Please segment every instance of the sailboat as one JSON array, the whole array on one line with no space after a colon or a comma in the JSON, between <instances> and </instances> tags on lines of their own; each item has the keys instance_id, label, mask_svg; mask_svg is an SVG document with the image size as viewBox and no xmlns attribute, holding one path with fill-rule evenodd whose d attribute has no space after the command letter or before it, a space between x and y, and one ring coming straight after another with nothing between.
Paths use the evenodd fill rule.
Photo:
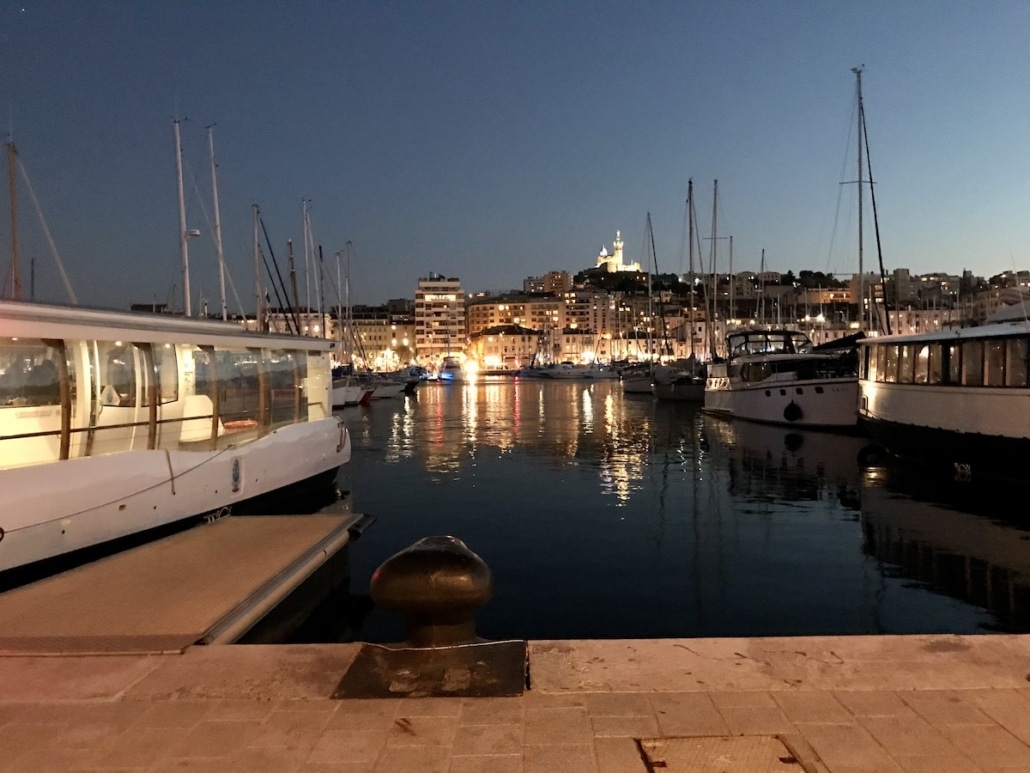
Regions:
<instances>
[{"instance_id":1,"label":"sailboat","mask_svg":"<svg viewBox=\"0 0 1030 773\"><path fill-rule=\"evenodd\" d=\"M653 392L658 399L700 403L704 398L705 379L693 351L693 256L695 215L694 208L692 178L688 182L687 213L689 228L689 242L691 277L691 304L690 319L691 355L687 360L679 360L675 362L655 367L653 375ZM656 256L655 264L657 272Z\"/></svg>"},{"instance_id":2,"label":"sailboat","mask_svg":"<svg viewBox=\"0 0 1030 773\"><path fill-rule=\"evenodd\" d=\"M648 355L647 363L642 363L623 370L621 376L624 393L633 394L653 394L653 376L655 367L654 358L653 335L653 280L651 272L651 260L647 260L646 269L647 293L647 315L648 323L646 333L646 343ZM646 234L651 241L653 257L653 237L650 213L647 213Z\"/></svg>"},{"instance_id":3,"label":"sailboat","mask_svg":"<svg viewBox=\"0 0 1030 773\"><path fill-rule=\"evenodd\" d=\"M752 329L735 332L727 335L726 360L712 365L706 385L703 410L707 413L755 421L804 427L851 428L857 426L859 401L858 356L854 348L815 347L803 332L782 329ZM863 157L862 153L865 128L861 89L861 68L855 68L857 80L859 151L859 248L861 277L861 214Z\"/></svg>"}]
</instances>

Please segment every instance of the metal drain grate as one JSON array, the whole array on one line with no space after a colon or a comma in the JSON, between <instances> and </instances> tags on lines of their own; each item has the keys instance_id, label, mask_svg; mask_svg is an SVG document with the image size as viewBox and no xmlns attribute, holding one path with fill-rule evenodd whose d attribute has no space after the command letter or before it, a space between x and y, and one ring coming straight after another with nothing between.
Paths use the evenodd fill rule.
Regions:
<instances>
[{"instance_id":1,"label":"metal drain grate","mask_svg":"<svg viewBox=\"0 0 1030 773\"><path fill-rule=\"evenodd\" d=\"M804 773L807 769L797 757L779 737L771 736L713 737L662 738L642 739L640 743L645 759L651 770L669 773Z\"/></svg>"}]
</instances>

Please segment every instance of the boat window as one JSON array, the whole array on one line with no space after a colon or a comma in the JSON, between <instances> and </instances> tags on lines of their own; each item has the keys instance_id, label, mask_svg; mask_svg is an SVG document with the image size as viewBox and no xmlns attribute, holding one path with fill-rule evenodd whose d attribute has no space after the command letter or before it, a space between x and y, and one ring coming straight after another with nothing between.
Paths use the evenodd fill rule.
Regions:
<instances>
[{"instance_id":1,"label":"boat window","mask_svg":"<svg viewBox=\"0 0 1030 773\"><path fill-rule=\"evenodd\" d=\"M967 341L961 343L962 355L962 384L968 386L983 386L983 342L977 340Z\"/></svg>"},{"instance_id":2,"label":"boat window","mask_svg":"<svg viewBox=\"0 0 1030 773\"><path fill-rule=\"evenodd\" d=\"M993 339L985 342L986 367L985 376L985 385L999 387L1005 385L1004 375L1005 353L1005 341L1001 339Z\"/></svg>"},{"instance_id":3,"label":"boat window","mask_svg":"<svg viewBox=\"0 0 1030 773\"><path fill-rule=\"evenodd\" d=\"M136 383L138 353L134 344L120 342L97 342L101 367L100 397L103 405L115 407L133 407L137 404Z\"/></svg>"},{"instance_id":4,"label":"boat window","mask_svg":"<svg viewBox=\"0 0 1030 773\"><path fill-rule=\"evenodd\" d=\"M159 394L159 403L164 404L178 401L178 371L175 347L170 344L153 344L153 358Z\"/></svg>"},{"instance_id":5,"label":"boat window","mask_svg":"<svg viewBox=\"0 0 1030 773\"><path fill-rule=\"evenodd\" d=\"M895 383L897 380L899 353L898 355L898 347L894 345L889 345L884 347L886 352L885 356L884 373L884 381L890 383Z\"/></svg>"},{"instance_id":6,"label":"boat window","mask_svg":"<svg viewBox=\"0 0 1030 773\"><path fill-rule=\"evenodd\" d=\"M935 344L928 345L928 376L927 383L932 384L942 384L942 369L943 361L941 344Z\"/></svg>"},{"instance_id":7,"label":"boat window","mask_svg":"<svg viewBox=\"0 0 1030 773\"><path fill-rule=\"evenodd\" d=\"M945 354L947 363L945 371L947 374L947 383L956 384L960 384L961 349L961 345L957 342L945 345L943 350Z\"/></svg>"},{"instance_id":8,"label":"boat window","mask_svg":"<svg viewBox=\"0 0 1030 773\"><path fill-rule=\"evenodd\" d=\"M265 363L269 373L269 387L271 391L271 425L278 426L295 422L299 419L301 401L302 376L298 357L303 358L304 352L282 351L274 350L267 353Z\"/></svg>"},{"instance_id":9,"label":"boat window","mask_svg":"<svg viewBox=\"0 0 1030 773\"><path fill-rule=\"evenodd\" d=\"M260 350L243 349L235 350L216 348L214 353L217 360L219 417L223 422L226 432L235 432L257 428L261 416L260 371Z\"/></svg>"},{"instance_id":10,"label":"boat window","mask_svg":"<svg viewBox=\"0 0 1030 773\"><path fill-rule=\"evenodd\" d=\"M1005 372L1006 378L1005 385L1013 387L1026 387L1028 383L1028 355L1030 355L1030 349L1027 338L1011 338L1006 340L1006 363Z\"/></svg>"},{"instance_id":11,"label":"boat window","mask_svg":"<svg viewBox=\"0 0 1030 773\"><path fill-rule=\"evenodd\" d=\"M916 346L915 360L913 370L913 383L922 384L928 383L929 369L930 345L925 344Z\"/></svg>"},{"instance_id":12,"label":"boat window","mask_svg":"<svg viewBox=\"0 0 1030 773\"><path fill-rule=\"evenodd\" d=\"M876 345L876 355L875 377L876 381L883 382L886 377L886 363L887 347L884 345Z\"/></svg>"},{"instance_id":13,"label":"boat window","mask_svg":"<svg viewBox=\"0 0 1030 773\"><path fill-rule=\"evenodd\" d=\"M39 339L11 338L0 338L0 407L60 405L60 377L57 363L61 355L58 350Z\"/></svg>"},{"instance_id":14,"label":"boat window","mask_svg":"<svg viewBox=\"0 0 1030 773\"><path fill-rule=\"evenodd\" d=\"M914 345L909 344L899 346L899 363L898 382L909 384L913 383L914 357Z\"/></svg>"}]
</instances>

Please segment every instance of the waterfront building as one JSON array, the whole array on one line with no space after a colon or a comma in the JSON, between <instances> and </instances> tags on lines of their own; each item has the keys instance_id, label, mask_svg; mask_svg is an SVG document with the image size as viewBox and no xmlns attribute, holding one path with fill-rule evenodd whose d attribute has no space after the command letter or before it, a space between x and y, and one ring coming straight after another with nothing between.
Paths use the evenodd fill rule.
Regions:
<instances>
[{"instance_id":1,"label":"waterfront building","mask_svg":"<svg viewBox=\"0 0 1030 773\"><path fill-rule=\"evenodd\" d=\"M429 276L418 280L414 303L415 353L421 362L437 362L448 356L456 356L464 350L467 336L464 301L464 295L459 278L446 278L439 274L431 272Z\"/></svg>"},{"instance_id":2,"label":"waterfront building","mask_svg":"<svg viewBox=\"0 0 1030 773\"><path fill-rule=\"evenodd\" d=\"M351 322L353 329L355 358L360 360L359 364L377 371L393 371L412 364L415 357L415 324L413 316L391 313L389 305L375 307L355 306L351 313Z\"/></svg>"},{"instance_id":3,"label":"waterfront building","mask_svg":"<svg viewBox=\"0 0 1030 773\"><path fill-rule=\"evenodd\" d=\"M528 293L545 293L559 295L572 289L573 284L571 275L566 271L551 271L541 277L527 277L523 283L523 292Z\"/></svg>"},{"instance_id":4,"label":"waterfront building","mask_svg":"<svg viewBox=\"0 0 1030 773\"><path fill-rule=\"evenodd\" d=\"M515 370L527 366L539 359L538 355L541 342L541 335L540 331L514 324L492 326L469 335L468 356L485 369L506 369Z\"/></svg>"}]
</instances>

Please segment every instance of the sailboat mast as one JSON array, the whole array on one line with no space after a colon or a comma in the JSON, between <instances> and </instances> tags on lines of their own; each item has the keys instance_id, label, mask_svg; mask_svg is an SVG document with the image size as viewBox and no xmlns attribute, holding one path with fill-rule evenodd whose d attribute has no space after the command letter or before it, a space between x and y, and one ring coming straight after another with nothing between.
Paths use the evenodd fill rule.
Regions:
<instances>
[{"instance_id":1,"label":"sailboat mast","mask_svg":"<svg viewBox=\"0 0 1030 773\"><path fill-rule=\"evenodd\" d=\"M859 280L858 284L859 294L859 319L862 318L865 302L865 282L863 262L863 152L862 130L863 126L863 114L861 81L862 67L856 67L851 69L856 77L858 126L857 131L857 138L858 148L857 157L858 175L857 179L858 185L858 262Z\"/></svg>"},{"instance_id":2,"label":"sailboat mast","mask_svg":"<svg viewBox=\"0 0 1030 773\"><path fill-rule=\"evenodd\" d=\"M263 316L263 298L260 265L260 241L259 224L260 218L258 204L252 205L253 213L253 256L255 283L255 297L256 301L255 310L255 315L256 327L258 331L264 331Z\"/></svg>"},{"instance_id":3,"label":"sailboat mast","mask_svg":"<svg viewBox=\"0 0 1030 773\"><path fill-rule=\"evenodd\" d=\"M716 264L717 244L717 193L718 183L715 179L713 189L713 211L711 231L710 267L711 273L711 291L710 308L711 314L708 327L709 335L710 355L713 360L716 356L715 327L717 284Z\"/></svg>"},{"instance_id":4,"label":"sailboat mast","mask_svg":"<svg viewBox=\"0 0 1030 773\"><path fill-rule=\"evenodd\" d=\"M216 164L213 140L213 123L208 129L214 215L214 235L219 271L221 308L223 322L228 319L226 299L225 280L225 267L221 232L220 213L217 183Z\"/></svg>"},{"instance_id":5,"label":"sailboat mast","mask_svg":"<svg viewBox=\"0 0 1030 773\"><path fill-rule=\"evenodd\" d=\"M16 150L13 141L7 141L7 148L8 174L10 205L11 231L11 258L12 298L20 301L21 289L20 263L17 230L17 214L15 176Z\"/></svg>"},{"instance_id":6,"label":"sailboat mast","mask_svg":"<svg viewBox=\"0 0 1030 773\"><path fill-rule=\"evenodd\" d=\"M184 313L186 317L191 317L191 297L189 275L189 269L186 221L184 197L181 142L179 121L175 119L173 123L176 157L177 186L179 213L180 241L180 247L183 277L184 307Z\"/></svg>"},{"instance_id":7,"label":"sailboat mast","mask_svg":"<svg viewBox=\"0 0 1030 773\"><path fill-rule=\"evenodd\" d=\"M696 302L694 268L694 211L692 178L688 178L687 208L688 227L689 283L689 296L690 300L689 321L690 328L689 332L691 357L695 355L694 346L695 308Z\"/></svg>"},{"instance_id":8,"label":"sailboat mast","mask_svg":"<svg viewBox=\"0 0 1030 773\"><path fill-rule=\"evenodd\" d=\"M653 280L650 267L651 261L649 260L647 264L646 272L647 282L647 298L648 324L646 332L646 337L648 353L648 360L653 366L654 358L654 342L653 332L654 328L653 319ZM650 214L648 211L646 224L647 230L647 234L650 239L651 247L653 254L653 236L651 230L651 221Z\"/></svg>"}]
</instances>

